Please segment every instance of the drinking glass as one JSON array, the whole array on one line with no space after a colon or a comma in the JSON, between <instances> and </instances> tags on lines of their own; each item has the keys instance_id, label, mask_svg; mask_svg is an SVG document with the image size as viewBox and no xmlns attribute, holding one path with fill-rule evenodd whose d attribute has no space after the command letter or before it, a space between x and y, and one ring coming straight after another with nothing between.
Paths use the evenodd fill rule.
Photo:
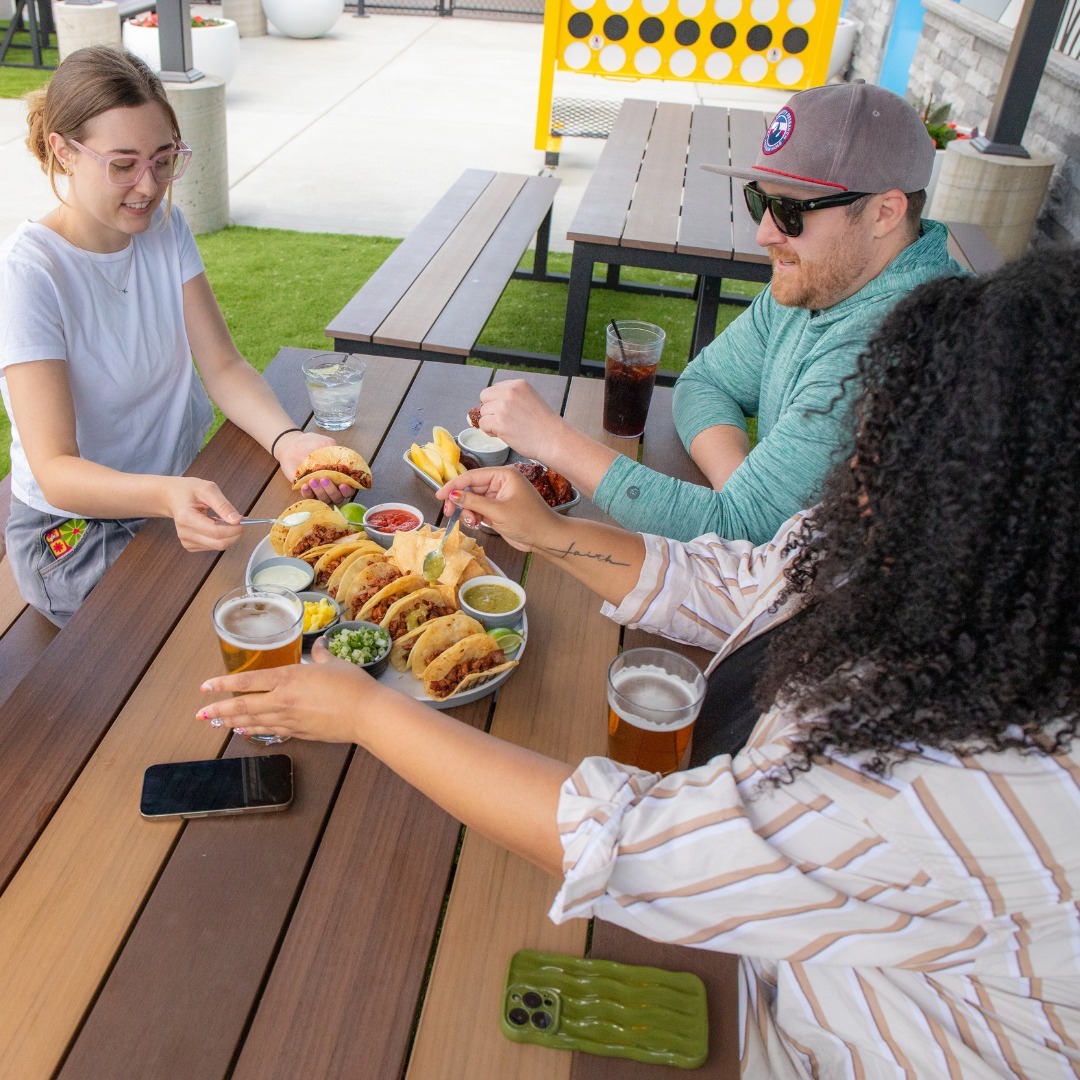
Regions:
<instances>
[{"instance_id":1,"label":"drinking glass","mask_svg":"<svg viewBox=\"0 0 1080 1080\"><path fill-rule=\"evenodd\" d=\"M303 604L295 593L281 586L269 585L249 585L234 588L219 598L213 610L213 621L227 673L264 669L301 663ZM248 735L248 740L267 746L284 742L289 736L269 735Z\"/></svg>"},{"instance_id":2,"label":"drinking glass","mask_svg":"<svg viewBox=\"0 0 1080 1080\"><path fill-rule=\"evenodd\" d=\"M705 696L706 680L697 665L679 654L663 648L646 647L624 651L609 666L607 678L608 716L608 757L628 765L665 775L687 766L694 724Z\"/></svg>"},{"instance_id":3,"label":"drinking glass","mask_svg":"<svg viewBox=\"0 0 1080 1080\"><path fill-rule=\"evenodd\" d=\"M318 353L304 362L303 370L316 423L322 428L332 431L345 430L355 423L366 363L360 356L347 353Z\"/></svg>"},{"instance_id":4,"label":"drinking glass","mask_svg":"<svg viewBox=\"0 0 1080 1080\"><path fill-rule=\"evenodd\" d=\"M637 437L643 433L665 338L665 331L652 323L636 321L625 321L615 324L613 320L607 327L603 425L605 432L621 437Z\"/></svg>"}]
</instances>

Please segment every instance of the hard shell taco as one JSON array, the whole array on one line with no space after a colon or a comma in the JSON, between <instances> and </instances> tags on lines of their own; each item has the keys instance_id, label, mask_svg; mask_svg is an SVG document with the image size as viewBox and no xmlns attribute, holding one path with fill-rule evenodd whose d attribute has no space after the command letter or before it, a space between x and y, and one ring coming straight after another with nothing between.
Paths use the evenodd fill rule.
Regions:
<instances>
[{"instance_id":1,"label":"hard shell taco","mask_svg":"<svg viewBox=\"0 0 1080 1080\"><path fill-rule=\"evenodd\" d=\"M451 591L436 587L422 587L393 602L385 612L381 620L376 620L377 608L369 615L360 617L379 622L388 633L393 641L426 622L442 616L452 614L457 608L456 601Z\"/></svg>"},{"instance_id":2,"label":"hard shell taco","mask_svg":"<svg viewBox=\"0 0 1080 1080\"><path fill-rule=\"evenodd\" d=\"M326 588L333 573L349 554L375 554L384 551L379 545L363 536L354 535L350 538L334 545L318 559L314 565L315 573L313 588Z\"/></svg>"},{"instance_id":3,"label":"hard shell taco","mask_svg":"<svg viewBox=\"0 0 1080 1080\"><path fill-rule=\"evenodd\" d=\"M423 682L426 694L436 700L444 700L487 680L517 665L517 660L506 661L504 652L486 632L467 636L445 650L429 663L424 671Z\"/></svg>"},{"instance_id":4,"label":"hard shell taco","mask_svg":"<svg viewBox=\"0 0 1080 1080\"><path fill-rule=\"evenodd\" d=\"M390 662L395 669L402 672L411 669L416 678L421 678L427 663L446 648L468 634L483 632L482 624L461 611L435 618L416 627L395 640L391 649Z\"/></svg>"},{"instance_id":5,"label":"hard shell taco","mask_svg":"<svg viewBox=\"0 0 1080 1080\"><path fill-rule=\"evenodd\" d=\"M315 479L326 478L337 484L347 485L357 489L371 487L372 477L370 468L365 460L357 453L345 447L333 446L316 450L301 462L294 479L293 489L298 490Z\"/></svg>"},{"instance_id":6,"label":"hard shell taco","mask_svg":"<svg viewBox=\"0 0 1080 1080\"><path fill-rule=\"evenodd\" d=\"M402 578L401 571L388 560L377 560L372 556L372 561L354 574L349 581L346 587L339 588L337 599L342 609L343 619L354 620L368 617L359 614L373 598Z\"/></svg>"}]
</instances>

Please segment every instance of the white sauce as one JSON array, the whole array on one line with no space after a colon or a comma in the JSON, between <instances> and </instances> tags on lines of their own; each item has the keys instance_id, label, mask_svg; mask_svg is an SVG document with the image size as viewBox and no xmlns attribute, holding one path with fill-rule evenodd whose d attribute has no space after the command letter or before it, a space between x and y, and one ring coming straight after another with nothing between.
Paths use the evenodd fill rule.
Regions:
<instances>
[{"instance_id":1,"label":"white sauce","mask_svg":"<svg viewBox=\"0 0 1080 1080\"><path fill-rule=\"evenodd\" d=\"M276 565L261 570L252 578L253 584L260 585L271 584L294 590L307 588L308 582L308 575L298 567L285 565Z\"/></svg>"},{"instance_id":2,"label":"white sauce","mask_svg":"<svg viewBox=\"0 0 1080 1080\"><path fill-rule=\"evenodd\" d=\"M489 435L480 429L468 429L459 436L459 441L468 449L481 452L492 452L506 450L509 445L502 440Z\"/></svg>"}]
</instances>

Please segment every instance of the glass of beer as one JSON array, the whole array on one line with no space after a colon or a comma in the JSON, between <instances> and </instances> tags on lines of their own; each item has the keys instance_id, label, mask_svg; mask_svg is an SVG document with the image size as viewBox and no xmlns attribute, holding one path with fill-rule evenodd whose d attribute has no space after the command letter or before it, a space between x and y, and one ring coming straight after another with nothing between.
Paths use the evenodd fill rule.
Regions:
<instances>
[{"instance_id":1,"label":"glass of beer","mask_svg":"<svg viewBox=\"0 0 1080 1080\"><path fill-rule=\"evenodd\" d=\"M605 432L620 437L637 437L643 433L665 338L665 331L652 323L638 321L624 321L616 324L613 319L607 326L603 425Z\"/></svg>"},{"instance_id":2,"label":"glass of beer","mask_svg":"<svg viewBox=\"0 0 1080 1080\"><path fill-rule=\"evenodd\" d=\"M303 604L295 593L283 587L269 584L236 587L220 597L213 610L213 620L227 673L264 669L299 663L301 659ZM266 735L246 736L251 741L267 746L284 742L288 736Z\"/></svg>"},{"instance_id":3,"label":"glass of beer","mask_svg":"<svg viewBox=\"0 0 1080 1080\"><path fill-rule=\"evenodd\" d=\"M700 669L688 659L668 649L648 647L624 651L610 665L607 678L608 718L608 757L624 764L665 775L685 767L688 763L693 727L705 695L706 681Z\"/></svg>"}]
</instances>

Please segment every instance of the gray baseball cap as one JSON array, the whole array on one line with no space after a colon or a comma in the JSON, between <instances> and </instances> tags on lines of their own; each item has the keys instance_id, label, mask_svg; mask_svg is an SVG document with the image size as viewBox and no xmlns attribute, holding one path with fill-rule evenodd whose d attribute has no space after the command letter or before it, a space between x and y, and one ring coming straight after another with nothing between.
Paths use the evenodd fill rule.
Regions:
<instances>
[{"instance_id":1,"label":"gray baseball cap","mask_svg":"<svg viewBox=\"0 0 1080 1080\"><path fill-rule=\"evenodd\" d=\"M896 188L908 194L925 188L930 179L936 148L917 110L897 94L873 84L857 81L818 87L796 93L776 114L766 133L760 151L752 166L702 165L703 169L747 180L768 181L804 189L808 195L849 191L879 193Z\"/></svg>"}]
</instances>

